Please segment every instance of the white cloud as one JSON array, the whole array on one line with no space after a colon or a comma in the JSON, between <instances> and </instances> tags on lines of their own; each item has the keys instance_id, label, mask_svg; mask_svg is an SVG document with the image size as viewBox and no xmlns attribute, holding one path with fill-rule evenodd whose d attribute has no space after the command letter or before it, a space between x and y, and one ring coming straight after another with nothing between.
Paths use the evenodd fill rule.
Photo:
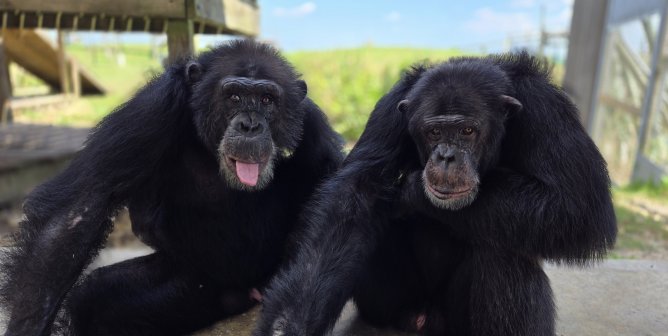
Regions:
<instances>
[{"instance_id":1,"label":"white cloud","mask_svg":"<svg viewBox=\"0 0 668 336\"><path fill-rule=\"evenodd\" d=\"M384 16L384 20L390 22L396 22L400 21L402 17L400 13L397 11L393 11Z\"/></svg>"},{"instance_id":2,"label":"white cloud","mask_svg":"<svg viewBox=\"0 0 668 336\"><path fill-rule=\"evenodd\" d=\"M511 0L509 6L515 8L531 8L535 6L536 5L536 1L534 0Z\"/></svg>"},{"instance_id":3,"label":"white cloud","mask_svg":"<svg viewBox=\"0 0 668 336\"><path fill-rule=\"evenodd\" d=\"M316 10L316 4L312 2L306 2L302 4L295 7L289 8L285 8L281 7L275 8L273 12L274 16L281 17L291 17L293 18L298 17L302 17L308 15L312 13Z\"/></svg>"},{"instance_id":4,"label":"white cloud","mask_svg":"<svg viewBox=\"0 0 668 336\"><path fill-rule=\"evenodd\" d=\"M474 18L464 23L464 27L477 33L530 33L538 31L537 20L526 13L520 12L497 12L487 7L476 10L474 14Z\"/></svg>"}]
</instances>

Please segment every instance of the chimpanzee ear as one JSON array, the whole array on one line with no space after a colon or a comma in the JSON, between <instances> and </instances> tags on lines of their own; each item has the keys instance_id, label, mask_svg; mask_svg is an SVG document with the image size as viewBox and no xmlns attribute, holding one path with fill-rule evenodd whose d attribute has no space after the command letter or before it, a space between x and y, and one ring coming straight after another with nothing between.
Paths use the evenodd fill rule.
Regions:
<instances>
[{"instance_id":1,"label":"chimpanzee ear","mask_svg":"<svg viewBox=\"0 0 668 336\"><path fill-rule=\"evenodd\" d=\"M300 90L300 101L304 99L306 96L308 91L307 84L302 80L298 80L297 83L297 85Z\"/></svg>"},{"instance_id":2,"label":"chimpanzee ear","mask_svg":"<svg viewBox=\"0 0 668 336\"><path fill-rule=\"evenodd\" d=\"M400 112L405 113L406 113L410 102L409 100L403 100L398 103L397 108Z\"/></svg>"},{"instance_id":3,"label":"chimpanzee ear","mask_svg":"<svg viewBox=\"0 0 668 336\"><path fill-rule=\"evenodd\" d=\"M505 95L501 95L500 98L502 102L503 102L509 113L514 113L519 111L523 108L523 104L513 97Z\"/></svg>"},{"instance_id":4,"label":"chimpanzee ear","mask_svg":"<svg viewBox=\"0 0 668 336\"><path fill-rule=\"evenodd\" d=\"M201 77L202 73L202 69L200 64L198 62L194 61L190 61L186 64L185 69L185 74L186 80L190 83L194 83L198 81Z\"/></svg>"}]
</instances>

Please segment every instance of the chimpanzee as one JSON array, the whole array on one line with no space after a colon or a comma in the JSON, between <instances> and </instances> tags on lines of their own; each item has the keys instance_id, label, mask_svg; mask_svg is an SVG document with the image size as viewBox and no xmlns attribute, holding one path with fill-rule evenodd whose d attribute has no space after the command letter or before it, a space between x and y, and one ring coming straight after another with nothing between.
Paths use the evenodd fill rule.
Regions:
<instances>
[{"instance_id":1,"label":"chimpanzee","mask_svg":"<svg viewBox=\"0 0 668 336\"><path fill-rule=\"evenodd\" d=\"M345 160L341 169L318 189L303 216L307 224L295 256L270 284L256 335L322 335L332 327L346 301L352 296L362 318L374 324L435 335L554 335L555 310L549 281L542 269L543 260L581 266L602 258L616 240L616 222L611 200L606 163L580 123L577 109L565 94L551 82L547 63L524 52L479 58L459 58L438 64L414 66L378 103L361 138Z\"/></svg>"},{"instance_id":2,"label":"chimpanzee","mask_svg":"<svg viewBox=\"0 0 668 336\"><path fill-rule=\"evenodd\" d=\"M323 112L306 96L307 88L294 69L272 46L247 40L234 40L191 59L174 63L93 129L84 147L64 172L32 191L24 205L25 216L15 246L4 259L3 302L10 317L6 335L49 335L52 331L75 335L180 335L205 326L231 314L243 312L261 298L261 291L284 257L287 241L305 201L324 177L337 169L343 157L340 138L330 127ZM83 278L80 274L103 244L116 213L123 207L128 207L134 233L156 251L152 254L98 269Z\"/></svg>"}]
</instances>

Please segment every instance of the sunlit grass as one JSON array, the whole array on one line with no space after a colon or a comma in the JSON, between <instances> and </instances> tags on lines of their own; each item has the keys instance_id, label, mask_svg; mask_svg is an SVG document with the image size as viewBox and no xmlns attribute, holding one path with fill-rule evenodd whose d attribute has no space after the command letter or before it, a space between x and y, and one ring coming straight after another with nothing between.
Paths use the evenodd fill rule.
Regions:
<instances>
[{"instance_id":1,"label":"sunlit grass","mask_svg":"<svg viewBox=\"0 0 668 336\"><path fill-rule=\"evenodd\" d=\"M287 57L303 75L309 86L309 95L320 106L325 110L337 131L342 134L347 141L355 141L360 135L375 104L396 82L404 70L414 63L427 60L434 61L441 61L462 54L459 50L441 50L398 48L364 47L360 48L312 52L301 52L289 53Z\"/></svg>"}]
</instances>

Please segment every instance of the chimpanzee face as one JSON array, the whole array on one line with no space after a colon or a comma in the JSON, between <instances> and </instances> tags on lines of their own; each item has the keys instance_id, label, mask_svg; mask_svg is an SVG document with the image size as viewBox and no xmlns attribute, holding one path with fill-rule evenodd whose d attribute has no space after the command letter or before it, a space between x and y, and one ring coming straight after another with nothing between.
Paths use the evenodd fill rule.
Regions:
<instances>
[{"instance_id":1,"label":"chimpanzee face","mask_svg":"<svg viewBox=\"0 0 668 336\"><path fill-rule=\"evenodd\" d=\"M449 74L440 74L442 81L419 86L419 92L410 95L421 98L403 100L398 107L400 111L411 114L409 125L409 131L418 149L423 167L423 184L425 193L430 201L437 207L450 210L458 210L471 204L475 199L479 191L482 176L489 166L494 163L500 149L500 143L505 131L503 123L510 104L522 105L515 99L506 95L486 94L485 90L478 88L470 77L465 81L458 81L458 77L465 74Z\"/></svg>"},{"instance_id":2,"label":"chimpanzee face","mask_svg":"<svg viewBox=\"0 0 668 336\"><path fill-rule=\"evenodd\" d=\"M189 64L187 72L200 79L193 86L193 100L197 100L200 107L195 109L194 119L198 133L203 142L218 158L221 173L230 187L240 190L253 191L265 188L273 179L275 161L281 153L289 152L296 147L302 133L303 113L298 107L306 94L306 86L304 82L293 77L284 76L280 73L291 73L292 69L280 69L281 64L267 64L257 60L256 64L265 64L263 69L254 64L252 57L235 63L230 67L229 60L225 60L210 69L201 69L197 63Z\"/></svg>"}]
</instances>

